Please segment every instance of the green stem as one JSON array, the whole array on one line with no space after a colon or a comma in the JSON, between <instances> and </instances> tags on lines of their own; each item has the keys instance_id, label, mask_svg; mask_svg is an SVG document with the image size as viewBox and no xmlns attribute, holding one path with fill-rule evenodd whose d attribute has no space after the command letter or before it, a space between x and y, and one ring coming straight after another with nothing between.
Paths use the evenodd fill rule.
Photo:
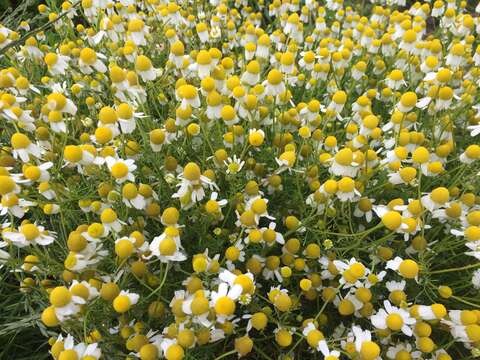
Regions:
<instances>
[{"instance_id":1,"label":"green stem","mask_svg":"<svg viewBox=\"0 0 480 360\"><path fill-rule=\"evenodd\" d=\"M232 350L219 356L214 359L215 360L219 360L227 357L236 353L236 350Z\"/></svg>"},{"instance_id":2,"label":"green stem","mask_svg":"<svg viewBox=\"0 0 480 360\"><path fill-rule=\"evenodd\" d=\"M476 304L463 299L463 298L455 296L452 296L450 297L458 301L471 306L476 308L480 309L480 304Z\"/></svg>"},{"instance_id":3,"label":"green stem","mask_svg":"<svg viewBox=\"0 0 480 360\"><path fill-rule=\"evenodd\" d=\"M145 298L148 299L156 293L161 290L164 285L168 274L169 269L169 265L168 262L164 272L162 281L161 282L159 286L152 292Z\"/></svg>"},{"instance_id":4,"label":"green stem","mask_svg":"<svg viewBox=\"0 0 480 360\"><path fill-rule=\"evenodd\" d=\"M272 358L270 357L262 351L259 347L255 346L255 350L258 351L259 354L263 357L268 360L272 360Z\"/></svg>"},{"instance_id":5,"label":"green stem","mask_svg":"<svg viewBox=\"0 0 480 360\"><path fill-rule=\"evenodd\" d=\"M51 25L55 23L67 15L72 10L76 7L81 4L81 0L72 5L70 9L61 14L55 19L51 21L50 21L36 29L32 30L28 32L23 36L19 39L15 41L13 41L4 47L0 50L0 56L6 53L7 50L22 43L27 39L32 36L46 29Z\"/></svg>"},{"instance_id":6,"label":"green stem","mask_svg":"<svg viewBox=\"0 0 480 360\"><path fill-rule=\"evenodd\" d=\"M451 268L439 270L437 270L429 272L431 274L435 274L452 272L459 271L480 267L480 262L476 262L478 263L468 265L461 267Z\"/></svg>"}]
</instances>

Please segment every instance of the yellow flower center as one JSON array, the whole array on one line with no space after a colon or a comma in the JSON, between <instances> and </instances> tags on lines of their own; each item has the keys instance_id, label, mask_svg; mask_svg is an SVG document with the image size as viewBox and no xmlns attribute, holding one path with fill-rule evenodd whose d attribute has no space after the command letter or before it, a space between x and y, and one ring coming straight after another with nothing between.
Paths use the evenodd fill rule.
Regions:
<instances>
[{"instance_id":1,"label":"yellow flower center","mask_svg":"<svg viewBox=\"0 0 480 360\"><path fill-rule=\"evenodd\" d=\"M107 106L101 109L98 116L100 122L104 124L113 124L117 122L118 118L116 111L112 108Z\"/></svg>"},{"instance_id":2,"label":"yellow flower center","mask_svg":"<svg viewBox=\"0 0 480 360\"><path fill-rule=\"evenodd\" d=\"M363 360L371 360L375 359L379 356L380 352L380 348L375 342L369 341L364 341L361 346L360 355L361 353L362 359Z\"/></svg>"},{"instance_id":3,"label":"yellow flower center","mask_svg":"<svg viewBox=\"0 0 480 360\"><path fill-rule=\"evenodd\" d=\"M67 305L71 301L72 295L68 289L64 286L62 286L54 288L50 294L49 299L51 304L56 307L63 307Z\"/></svg>"},{"instance_id":4,"label":"yellow flower center","mask_svg":"<svg viewBox=\"0 0 480 360\"><path fill-rule=\"evenodd\" d=\"M128 31L133 32L141 32L144 27L144 22L140 19L133 19L129 21L128 26Z\"/></svg>"},{"instance_id":5,"label":"yellow flower center","mask_svg":"<svg viewBox=\"0 0 480 360\"><path fill-rule=\"evenodd\" d=\"M85 48L81 50L80 54L80 58L82 61L84 63L88 65L92 65L96 62L97 58L97 55L93 49L89 48Z\"/></svg>"},{"instance_id":6,"label":"yellow flower center","mask_svg":"<svg viewBox=\"0 0 480 360\"><path fill-rule=\"evenodd\" d=\"M235 310L235 304L233 300L226 296L221 296L223 297L218 298L216 302L214 307L215 311L218 315L221 315L228 316L233 314Z\"/></svg>"},{"instance_id":7,"label":"yellow flower center","mask_svg":"<svg viewBox=\"0 0 480 360\"><path fill-rule=\"evenodd\" d=\"M95 130L95 138L98 143L103 145L104 144L105 144L112 140L113 136L113 133L111 129L107 127L100 127Z\"/></svg>"},{"instance_id":8,"label":"yellow flower center","mask_svg":"<svg viewBox=\"0 0 480 360\"><path fill-rule=\"evenodd\" d=\"M120 179L128 175L128 170L129 172L128 166L122 162L117 162L112 166L111 171L112 176L117 179Z\"/></svg>"},{"instance_id":9,"label":"yellow flower center","mask_svg":"<svg viewBox=\"0 0 480 360\"><path fill-rule=\"evenodd\" d=\"M104 232L104 228L102 224L98 223L94 223L89 226L87 231L89 235L95 238L98 238L102 236Z\"/></svg>"},{"instance_id":10,"label":"yellow flower center","mask_svg":"<svg viewBox=\"0 0 480 360\"><path fill-rule=\"evenodd\" d=\"M58 359L61 360L78 360L78 356L75 350L71 349L69 349L61 352Z\"/></svg>"},{"instance_id":11,"label":"yellow flower center","mask_svg":"<svg viewBox=\"0 0 480 360\"><path fill-rule=\"evenodd\" d=\"M438 187L431 192L430 197L433 201L439 204L445 204L449 199L449 192L447 188L443 187Z\"/></svg>"},{"instance_id":12,"label":"yellow flower center","mask_svg":"<svg viewBox=\"0 0 480 360\"><path fill-rule=\"evenodd\" d=\"M209 308L209 304L208 299L207 299L203 296L198 296L193 299L191 305L191 310L193 315L199 315L203 314L207 312Z\"/></svg>"},{"instance_id":13,"label":"yellow flower center","mask_svg":"<svg viewBox=\"0 0 480 360\"><path fill-rule=\"evenodd\" d=\"M392 331L397 331L401 329L403 325L403 321L402 317L399 314L395 313L391 313L393 314L389 314L386 319L386 323L389 329L394 330Z\"/></svg>"},{"instance_id":14,"label":"yellow flower center","mask_svg":"<svg viewBox=\"0 0 480 360\"><path fill-rule=\"evenodd\" d=\"M337 152L335 156L335 161L341 165L346 166L352 165L351 164L353 160L353 154L352 150L348 148L344 148Z\"/></svg>"},{"instance_id":15,"label":"yellow flower center","mask_svg":"<svg viewBox=\"0 0 480 360\"><path fill-rule=\"evenodd\" d=\"M222 108L221 112L221 116L224 121L231 121L235 118L236 114L235 110L232 106L228 105L226 105Z\"/></svg>"},{"instance_id":16,"label":"yellow flower center","mask_svg":"<svg viewBox=\"0 0 480 360\"><path fill-rule=\"evenodd\" d=\"M254 284L252 280L248 275L243 274L238 276L237 276L235 280L234 279L234 284L238 284L242 286L244 294L245 293L253 293L254 289Z\"/></svg>"},{"instance_id":17,"label":"yellow flower center","mask_svg":"<svg viewBox=\"0 0 480 360\"><path fill-rule=\"evenodd\" d=\"M273 69L268 73L267 78L268 83L272 84L273 85L277 85L281 83L283 79L283 76L281 72L275 69Z\"/></svg>"},{"instance_id":18,"label":"yellow flower center","mask_svg":"<svg viewBox=\"0 0 480 360\"><path fill-rule=\"evenodd\" d=\"M191 162L184 167L183 174L185 178L186 179L190 181L195 181L200 179L201 173L200 167L195 163Z\"/></svg>"},{"instance_id":19,"label":"yellow flower center","mask_svg":"<svg viewBox=\"0 0 480 360\"><path fill-rule=\"evenodd\" d=\"M131 306L131 302L128 296L126 295L120 295L115 298L113 302L113 306L115 311L119 313L124 313L128 311L129 310Z\"/></svg>"},{"instance_id":20,"label":"yellow flower center","mask_svg":"<svg viewBox=\"0 0 480 360\"><path fill-rule=\"evenodd\" d=\"M404 94L401 97L400 101L403 106L408 107L414 107L417 101L417 95L413 92L408 92Z\"/></svg>"},{"instance_id":21,"label":"yellow flower center","mask_svg":"<svg viewBox=\"0 0 480 360\"><path fill-rule=\"evenodd\" d=\"M119 240L115 245L115 252L119 258L124 259L128 257L132 254L134 250L134 246L133 243L126 239L122 239L124 240Z\"/></svg>"},{"instance_id":22,"label":"yellow flower center","mask_svg":"<svg viewBox=\"0 0 480 360\"><path fill-rule=\"evenodd\" d=\"M82 150L79 146L73 145L67 145L64 149L64 158L68 161L72 163L76 163L82 160L83 154Z\"/></svg>"},{"instance_id":23,"label":"yellow flower center","mask_svg":"<svg viewBox=\"0 0 480 360\"><path fill-rule=\"evenodd\" d=\"M415 261L408 259L401 261L399 268L399 271L402 276L408 279L412 279L416 277L418 275L419 269L418 265Z\"/></svg>"},{"instance_id":24,"label":"yellow flower center","mask_svg":"<svg viewBox=\"0 0 480 360\"><path fill-rule=\"evenodd\" d=\"M21 133L16 133L12 135L11 140L12 147L15 149L24 149L28 147L31 143L31 142L27 136Z\"/></svg>"},{"instance_id":25,"label":"yellow flower center","mask_svg":"<svg viewBox=\"0 0 480 360\"><path fill-rule=\"evenodd\" d=\"M402 222L402 217L398 212L394 211L388 211L382 218L382 222L388 229L393 231L394 230L398 229Z\"/></svg>"},{"instance_id":26,"label":"yellow flower center","mask_svg":"<svg viewBox=\"0 0 480 360\"><path fill-rule=\"evenodd\" d=\"M334 103L341 105L346 103L347 98L347 94L343 91L338 91L333 95L332 99Z\"/></svg>"},{"instance_id":27,"label":"yellow flower center","mask_svg":"<svg viewBox=\"0 0 480 360\"><path fill-rule=\"evenodd\" d=\"M10 176L4 175L0 175L0 195L5 195L12 192L15 188L15 182Z\"/></svg>"},{"instance_id":28,"label":"yellow flower center","mask_svg":"<svg viewBox=\"0 0 480 360\"><path fill-rule=\"evenodd\" d=\"M80 284L75 284L70 290L73 296L74 295L80 297L84 299L88 299L89 295L89 291L87 287L85 285L78 283Z\"/></svg>"},{"instance_id":29,"label":"yellow flower center","mask_svg":"<svg viewBox=\"0 0 480 360\"><path fill-rule=\"evenodd\" d=\"M177 249L175 241L171 238L167 237L161 241L159 245L159 250L161 255L166 256L170 256L174 254Z\"/></svg>"},{"instance_id":30,"label":"yellow flower center","mask_svg":"<svg viewBox=\"0 0 480 360\"><path fill-rule=\"evenodd\" d=\"M132 107L128 104L127 103L123 103L119 105L117 111L118 117L122 119L131 119L133 116L133 111Z\"/></svg>"},{"instance_id":31,"label":"yellow flower center","mask_svg":"<svg viewBox=\"0 0 480 360\"><path fill-rule=\"evenodd\" d=\"M183 348L179 345L175 344L172 344L167 350L165 354L166 359L169 360L182 360L184 357L184 352Z\"/></svg>"},{"instance_id":32,"label":"yellow flower center","mask_svg":"<svg viewBox=\"0 0 480 360\"><path fill-rule=\"evenodd\" d=\"M176 208L172 207L165 209L162 215L162 220L164 223L172 225L177 223L179 219L179 212Z\"/></svg>"},{"instance_id":33,"label":"yellow flower center","mask_svg":"<svg viewBox=\"0 0 480 360\"><path fill-rule=\"evenodd\" d=\"M349 193L353 191L355 187L355 183L354 180L349 177L343 177L342 179L338 181L338 189L342 192Z\"/></svg>"},{"instance_id":34,"label":"yellow flower center","mask_svg":"<svg viewBox=\"0 0 480 360\"><path fill-rule=\"evenodd\" d=\"M25 224L20 227L20 231L25 237L27 241L31 241L35 239L40 236L40 232L38 228L33 224Z\"/></svg>"},{"instance_id":35,"label":"yellow flower center","mask_svg":"<svg viewBox=\"0 0 480 360\"><path fill-rule=\"evenodd\" d=\"M52 66L56 64L58 60L58 55L54 53L49 53L45 55L44 59L45 63L49 66Z\"/></svg>"},{"instance_id":36,"label":"yellow flower center","mask_svg":"<svg viewBox=\"0 0 480 360\"><path fill-rule=\"evenodd\" d=\"M182 85L178 90L180 97L187 99L194 99L197 95L197 91L195 87L191 85Z\"/></svg>"},{"instance_id":37,"label":"yellow flower center","mask_svg":"<svg viewBox=\"0 0 480 360\"><path fill-rule=\"evenodd\" d=\"M137 57L135 64L135 69L138 71L146 71L152 68L152 64L150 59L147 57L143 55L141 55Z\"/></svg>"}]
</instances>

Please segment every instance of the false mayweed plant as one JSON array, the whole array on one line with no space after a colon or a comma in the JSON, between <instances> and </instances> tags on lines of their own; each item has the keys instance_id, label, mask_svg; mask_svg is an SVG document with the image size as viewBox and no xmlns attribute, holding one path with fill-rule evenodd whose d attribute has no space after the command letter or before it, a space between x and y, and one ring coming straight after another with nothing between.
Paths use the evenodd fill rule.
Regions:
<instances>
[{"instance_id":1,"label":"false mayweed plant","mask_svg":"<svg viewBox=\"0 0 480 360\"><path fill-rule=\"evenodd\" d=\"M36 360L48 352L56 360L137 359L286 359L433 360L470 359L480 356L480 92L479 6L458 0L412 1L274 0L247 1L83 0L37 6L39 14L16 25L0 27L0 193L2 301L0 335L11 345L19 331L36 327L49 343L49 350L34 350Z\"/></svg>"}]
</instances>

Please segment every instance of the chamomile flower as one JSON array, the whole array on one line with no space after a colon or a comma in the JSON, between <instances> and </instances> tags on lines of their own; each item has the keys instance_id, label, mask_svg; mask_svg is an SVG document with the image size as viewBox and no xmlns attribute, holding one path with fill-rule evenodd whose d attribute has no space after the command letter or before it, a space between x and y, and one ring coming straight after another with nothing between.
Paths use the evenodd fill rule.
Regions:
<instances>
[{"instance_id":1,"label":"chamomile flower","mask_svg":"<svg viewBox=\"0 0 480 360\"><path fill-rule=\"evenodd\" d=\"M74 294L68 289L64 286L58 286L53 289L49 295L49 299L55 313L56 318L61 322L62 322L74 316L79 313L80 309L80 305L85 304L85 299Z\"/></svg>"},{"instance_id":2,"label":"chamomile flower","mask_svg":"<svg viewBox=\"0 0 480 360\"><path fill-rule=\"evenodd\" d=\"M242 292L251 294L255 291L255 287L254 276L249 272L245 274L241 274L237 275L227 270L223 270L219 275L219 279L227 284L232 287L239 284L242 288Z\"/></svg>"},{"instance_id":3,"label":"chamomile flower","mask_svg":"<svg viewBox=\"0 0 480 360\"><path fill-rule=\"evenodd\" d=\"M180 41L175 41L170 47L169 60L173 62L176 67L180 69L183 64L184 60L185 47L184 44Z\"/></svg>"},{"instance_id":4,"label":"chamomile flower","mask_svg":"<svg viewBox=\"0 0 480 360\"><path fill-rule=\"evenodd\" d=\"M100 217L102 224L108 234L111 231L118 233L122 230L122 226L126 223L118 219L118 215L117 214L114 210L110 208L105 208L102 212Z\"/></svg>"},{"instance_id":5,"label":"chamomile flower","mask_svg":"<svg viewBox=\"0 0 480 360\"><path fill-rule=\"evenodd\" d=\"M184 355L184 349L178 344L176 339L173 339L163 338L160 343L160 346L164 355L166 359L183 359Z\"/></svg>"},{"instance_id":6,"label":"chamomile flower","mask_svg":"<svg viewBox=\"0 0 480 360\"><path fill-rule=\"evenodd\" d=\"M387 351L386 356L390 359L395 359L403 357L409 357L413 359L418 359L422 356L420 351L414 351L414 350L411 344L407 342L400 342L394 346L390 346Z\"/></svg>"},{"instance_id":7,"label":"chamomile flower","mask_svg":"<svg viewBox=\"0 0 480 360\"><path fill-rule=\"evenodd\" d=\"M359 326L353 325L352 330L354 336L354 340L355 350L361 355L363 359L369 359L373 360L378 358L380 354L380 347L374 342L372 340L371 332L367 330L362 330Z\"/></svg>"},{"instance_id":8,"label":"chamomile flower","mask_svg":"<svg viewBox=\"0 0 480 360\"><path fill-rule=\"evenodd\" d=\"M473 145L468 146L465 150L460 156L459 160L463 163L468 164L470 164L479 159L480 159L480 146L478 145L473 144Z\"/></svg>"},{"instance_id":9,"label":"chamomile flower","mask_svg":"<svg viewBox=\"0 0 480 360\"><path fill-rule=\"evenodd\" d=\"M327 110L331 110L332 111L338 116L342 111L346 103L347 99L347 94L343 91L339 90L334 93L331 101L327 108Z\"/></svg>"},{"instance_id":10,"label":"chamomile flower","mask_svg":"<svg viewBox=\"0 0 480 360\"><path fill-rule=\"evenodd\" d=\"M68 98L60 92L53 92L47 96L47 104L48 108L52 111L57 111L62 113L66 113L71 115L75 115L77 111L77 108L73 101Z\"/></svg>"},{"instance_id":11,"label":"chamomile flower","mask_svg":"<svg viewBox=\"0 0 480 360\"><path fill-rule=\"evenodd\" d=\"M87 301L91 300L99 296L99 293L97 289L86 281L82 281L80 282L76 280L73 280L71 286L70 285L69 290L72 294L72 295L80 297Z\"/></svg>"},{"instance_id":12,"label":"chamomile flower","mask_svg":"<svg viewBox=\"0 0 480 360\"><path fill-rule=\"evenodd\" d=\"M37 145L30 140L25 134L18 132L12 135L10 140L12 147L12 152L14 157L19 159L24 162L28 162L31 155L32 157L40 158L43 152L42 148Z\"/></svg>"},{"instance_id":13,"label":"chamomile flower","mask_svg":"<svg viewBox=\"0 0 480 360\"><path fill-rule=\"evenodd\" d=\"M34 59L39 60L43 58L44 54L39 48L37 39L34 38L36 37L30 37L26 39L25 44L23 47L23 52L25 53L24 57L28 58L30 57ZM1 47L6 46L10 42L8 38L3 33L2 35L3 40L1 46Z\"/></svg>"},{"instance_id":14,"label":"chamomile flower","mask_svg":"<svg viewBox=\"0 0 480 360\"><path fill-rule=\"evenodd\" d=\"M41 164L38 166L33 165L25 166L23 170L23 175L28 182L46 182L50 179L50 175L48 171L53 165L54 164L50 162L46 162L46 163Z\"/></svg>"},{"instance_id":15,"label":"chamomile flower","mask_svg":"<svg viewBox=\"0 0 480 360\"><path fill-rule=\"evenodd\" d=\"M346 288L353 286L358 280L362 279L367 276L369 272L362 263L357 261L355 258L351 258L348 263L343 261L335 260L333 263L336 269L342 276L340 282L345 285Z\"/></svg>"},{"instance_id":16,"label":"chamomile flower","mask_svg":"<svg viewBox=\"0 0 480 360\"><path fill-rule=\"evenodd\" d=\"M407 113L413 109L416 106L417 102L417 95L413 92L406 92L401 96L400 100L397 104L397 109L403 113Z\"/></svg>"},{"instance_id":17,"label":"chamomile flower","mask_svg":"<svg viewBox=\"0 0 480 360\"><path fill-rule=\"evenodd\" d=\"M36 203L18 197L16 194L12 193L13 194L3 195L0 202L0 215L10 214L18 218L23 218L26 212L32 207L36 205Z\"/></svg>"},{"instance_id":18,"label":"chamomile flower","mask_svg":"<svg viewBox=\"0 0 480 360\"><path fill-rule=\"evenodd\" d=\"M343 202L348 201L352 201L361 196L361 193L356 189L354 180L350 177L346 176L341 179L337 182L338 188L336 192L336 196Z\"/></svg>"},{"instance_id":19,"label":"chamomile flower","mask_svg":"<svg viewBox=\"0 0 480 360\"><path fill-rule=\"evenodd\" d=\"M331 350L329 349L326 341L322 339L318 343L317 349L320 351L326 360L336 360L340 359L340 352L337 350Z\"/></svg>"},{"instance_id":20,"label":"chamomile flower","mask_svg":"<svg viewBox=\"0 0 480 360\"><path fill-rule=\"evenodd\" d=\"M376 199L363 197L359 199L359 200L355 207L354 213L352 214L357 217L361 217L365 216L365 218L367 222L371 222L371 221L373 217L373 204L375 200Z\"/></svg>"},{"instance_id":21,"label":"chamomile flower","mask_svg":"<svg viewBox=\"0 0 480 360\"><path fill-rule=\"evenodd\" d=\"M272 69L268 74L267 76L267 80L264 81L263 86L265 86L265 91L267 95L276 96L277 96L285 92L286 89L283 80L283 75L280 71L276 69Z\"/></svg>"},{"instance_id":22,"label":"chamomile flower","mask_svg":"<svg viewBox=\"0 0 480 360\"><path fill-rule=\"evenodd\" d=\"M140 297L138 294L130 292L127 290L121 290L119 294L113 299L113 303L112 303L114 310L118 313L122 314L130 310L131 307L137 303Z\"/></svg>"},{"instance_id":23,"label":"chamomile flower","mask_svg":"<svg viewBox=\"0 0 480 360\"><path fill-rule=\"evenodd\" d=\"M391 270L396 271L402 276L407 279L417 279L419 271L419 266L414 260L408 259L403 260L403 259L397 256L392 260L388 260L386 268Z\"/></svg>"},{"instance_id":24,"label":"chamomile flower","mask_svg":"<svg viewBox=\"0 0 480 360\"><path fill-rule=\"evenodd\" d=\"M412 311L417 314L422 320L438 320L443 318L447 315L447 311L444 305L440 304L436 303L438 304L433 304L429 306L425 305L419 305L415 307Z\"/></svg>"},{"instance_id":25,"label":"chamomile flower","mask_svg":"<svg viewBox=\"0 0 480 360\"><path fill-rule=\"evenodd\" d=\"M34 224L30 223L25 223L19 227L17 231L4 231L2 234L5 239L11 241L12 244L20 248L32 245L37 245L46 246L52 244L55 240L54 233L50 234L43 226L38 226Z\"/></svg>"},{"instance_id":26,"label":"chamomile flower","mask_svg":"<svg viewBox=\"0 0 480 360\"><path fill-rule=\"evenodd\" d=\"M67 56L55 53L51 52L53 53L47 53L44 58L44 60L46 64L51 75L55 76L58 75L65 75L66 71L66 70L69 66L69 64L70 58Z\"/></svg>"},{"instance_id":27,"label":"chamomile flower","mask_svg":"<svg viewBox=\"0 0 480 360\"><path fill-rule=\"evenodd\" d=\"M403 72L401 70L395 69L397 70L394 70L389 74L387 79L385 80L388 87L394 90L398 90L402 87L406 85L404 78Z\"/></svg>"},{"instance_id":28,"label":"chamomile flower","mask_svg":"<svg viewBox=\"0 0 480 360\"><path fill-rule=\"evenodd\" d=\"M105 159L105 161L107 166L112 176L119 185L127 181L133 182L136 179L133 173L137 167L134 160L130 159L125 160L121 159L116 159L110 156Z\"/></svg>"},{"instance_id":29,"label":"chamomile flower","mask_svg":"<svg viewBox=\"0 0 480 360\"><path fill-rule=\"evenodd\" d=\"M78 62L80 70L85 74L90 74L96 71L103 73L107 72L107 68L102 61L102 59L106 59L105 55L96 52L92 49L87 47L80 50L79 58Z\"/></svg>"},{"instance_id":30,"label":"chamomile flower","mask_svg":"<svg viewBox=\"0 0 480 360\"><path fill-rule=\"evenodd\" d=\"M276 226L276 222L270 222L269 226L261 228L260 230L262 233L262 237L265 242L268 246L272 246L276 243L283 245L285 242L283 235L279 232L275 231Z\"/></svg>"},{"instance_id":31,"label":"chamomile flower","mask_svg":"<svg viewBox=\"0 0 480 360\"><path fill-rule=\"evenodd\" d=\"M1 173L0 178L0 193L1 197L11 195L18 194L21 190L20 186L17 184L18 180L18 177L12 176L7 171Z\"/></svg>"},{"instance_id":32,"label":"chamomile flower","mask_svg":"<svg viewBox=\"0 0 480 360\"><path fill-rule=\"evenodd\" d=\"M157 72L155 68L153 66L150 59L144 55L141 55L136 58L135 63L135 69L138 74L142 79L144 81L151 81L155 80L157 76Z\"/></svg>"},{"instance_id":33,"label":"chamomile flower","mask_svg":"<svg viewBox=\"0 0 480 360\"><path fill-rule=\"evenodd\" d=\"M183 261L187 259L183 251L180 241L179 233L177 229L172 227L167 227L162 235L153 238L149 248L152 255L158 257L162 262L177 261Z\"/></svg>"},{"instance_id":34,"label":"chamomile flower","mask_svg":"<svg viewBox=\"0 0 480 360\"><path fill-rule=\"evenodd\" d=\"M372 324L377 328L383 330L388 328L393 331L401 331L407 336L412 336L413 332L410 326L416 323L416 320L410 316L410 314L405 310L391 305L389 301L385 300L384 303L384 309L380 309L376 314L371 317Z\"/></svg>"},{"instance_id":35,"label":"chamomile flower","mask_svg":"<svg viewBox=\"0 0 480 360\"><path fill-rule=\"evenodd\" d=\"M228 200L224 199L218 200L218 193L214 191L214 192L211 193L210 198L206 203L205 206L205 210L210 214L221 220L223 219L222 208L226 206L228 204Z\"/></svg>"},{"instance_id":36,"label":"chamomile flower","mask_svg":"<svg viewBox=\"0 0 480 360\"><path fill-rule=\"evenodd\" d=\"M177 93L179 100L181 100L181 109L186 109L188 105L192 107L192 108L196 108L200 107L200 101L197 90L193 85L185 84L186 85L182 85L178 88Z\"/></svg>"},{"instance_id":37,"label":"chamomile flower","mask_svg":"<svg viewBox=\"0 0 480 360\"><path fill-rule=\"evenodd\" d=\"M231 126L237 124L240 120L237 115L236 111L233 106L228 105L224 105L221 110L220 113L221 118L222 118L226 125Z\"/></svg>"},{"instance_id":38,"label":"chamomile flower","mask_svg":"<svg viewBox=\"0 0 480 360\"><path fill-rule=\"evenodd\" d=\"M433 189L431 193L426 195L422 196L422 205L428 209L428 210L432 211L439 208L444 206L449 200L450 196L448 189L444 187L439 187L434 189Z\"/></svg>"},{"instance_id":39,"label":"chamomile flower","mask_svg":"<svg viewBox=\"0 0 480 360\"><path fill-rule=\"evenodd\" d=\"M149 27L144 23L144 21L138 18L132 18L134 19L130 19L128 23L127 28L129 34L129 38L133 41L135 45L139 46L142 45L146 45L146 43L145 36L148 35L149 31Z\"/></svg>"},{"instance_id":40,"label":"chamomile flower","mask_svg":"<svg viewBox=\"0 0 480 360\"><path fill-rule=\"evenodd\" d=\"M118 105L116 110L118 117L118 122L120 126L121 132L125 134L129 134L133 132L136 128L136 119L143 117L143 113L139 113L135 112L133 107L127 103L122 103Z\"/></svg>"},{"instance_id":41,"label":"chamomile flower","mask_svg":"<svg viewBox=\"0 0 480 360\"><path fill-rule=\"evenodd\" d=\"M226 173L229 174L235 175L239 173L242 169L246 162L240 159L235 155L234 154L233 158L228 157L224 162L226 166Z\"/></svg>"},{"instance_id":42,"label":"chamomile flower","mask_svg":"<svg viewBox=\"0 0 480 360\"><path fill-rule=\"evenodd\" d=\"M218 322L223 323L227 320L233 317L236 309L236 305L235 301L239 298L243 291L243 287L241 285L237 284L230 286L226 283L223 282L219 284L217 291L212 291L210 303L213 308L215 312L216 318Z\"/></svg>"},{"instance_id":43,"label":"chamomile flower","mask_svg":"<svg viewBox=\"0 0 480 360\"><path fill-rule=\"evenodd\" d=\"M261 68L259 62L255 60L251 60L247 65L246 70L242 75L241 78L242 83L252 86L256 85L260 80L260 72Z\"/></svg>"},{"instance_id":44,"label":"chamomile flower","mask_svg":"<svg viewBox=\"0 0 480 360\"><path fill-rule=\"evenodd\" d=\"M353 153L351 149L347 148L343 148L336 153L333 159L329 170L333 175L340 176L347 176L353 178L356 176L359 169L358 164L354 162L353 157Z\"/></svg>"},{"instance_id":45,"label":"chamomile flower","mask_svg":"<svg viewBox=\"0 0 480 360\"><path fill-rule=\"evenodd\" d=\"M450 67L454 70L458 69L462 64L464 62L465 48L463 44L457 43L451 47L449 52L445 60L446 65Z\"/></svg>"},{"instance_id":46,"label":"chamomile flower","mask_svg":"<svg viewBox=\"0 0 480 360\"><path fill-rule=\"evenodd\" d=\"M190 162L183 168L183 173L179 175L179 179L181 180L178 191L173 196L181 199L187 195L191 201L196 202L200 201L204 198L205 194L205 188L214 188L216 185L207 177L201 174L200 167L196 163Z\"/></svg>"}]
</instances>

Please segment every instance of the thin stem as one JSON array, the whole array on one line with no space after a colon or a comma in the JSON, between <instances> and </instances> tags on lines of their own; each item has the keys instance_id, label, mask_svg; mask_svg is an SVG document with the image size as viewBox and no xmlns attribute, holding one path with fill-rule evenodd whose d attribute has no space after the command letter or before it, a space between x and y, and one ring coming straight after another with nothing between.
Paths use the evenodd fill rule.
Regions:
<instances>
[{"instance_id":1,"label":"thin stem","mask_svg":"<svg viewBox=\"0 0 480 360\"><path fill-rule=\"evenodd\" d=\"M145 298L148 299L156 293L161 290L165 283L169 270L169 265L168 262L164 272L162 281L161 282L159 286L152 292Z\"/></svg>"},{"instance_id":2,"label":"thin stem","mask_svg":"<svg viewBox=\"0 0 480 360\"><path fill-rule=\"evenodd\" d=\"M227 357L228 356L232 355L236 353L236 350L232 350L219 356L214 359L215 360L219 360Z\"/></svg>"},{"instance_id":3,"label":"thin stem","mask_svg":"<svg viewBox=\"0 0 480 360\"><path fill-rule=\"evenodd\" d=\"M32 30L28 32L23 36L17 40L10 43L4 47L0 50L0 56L6 53L7 50L22 43L27 39L32 36L46 29L50 26L57 22L68 14L72 10L82 2L80 1L77 2L71 6L71 8L61 14L55 19L48 22L36 29Z\"/></svg>"},{"instance_id":4,"label":"thin stem","mask_svg":"<svg viewBox=\"0 0 480 360\"><path fill-rule=\"evenodd\" d=\"M437 270L429 272L431 274L435 274L452 272L459 271L480 267L480 262L479 262L472 264L461 267L452 268Z\"/></svg>"},{"instance_id":5,"label":"thin stem","mask_svg":"<svg viewBox=\"0 0 480 360\"><path fill-rule=\"evenodd\" d=\"M450 297L458 301L471 306L476 308L480 309L480 304L476 304L463 299L463 298L455 296L452 296Z\"/></svg>"}]
</instances>

